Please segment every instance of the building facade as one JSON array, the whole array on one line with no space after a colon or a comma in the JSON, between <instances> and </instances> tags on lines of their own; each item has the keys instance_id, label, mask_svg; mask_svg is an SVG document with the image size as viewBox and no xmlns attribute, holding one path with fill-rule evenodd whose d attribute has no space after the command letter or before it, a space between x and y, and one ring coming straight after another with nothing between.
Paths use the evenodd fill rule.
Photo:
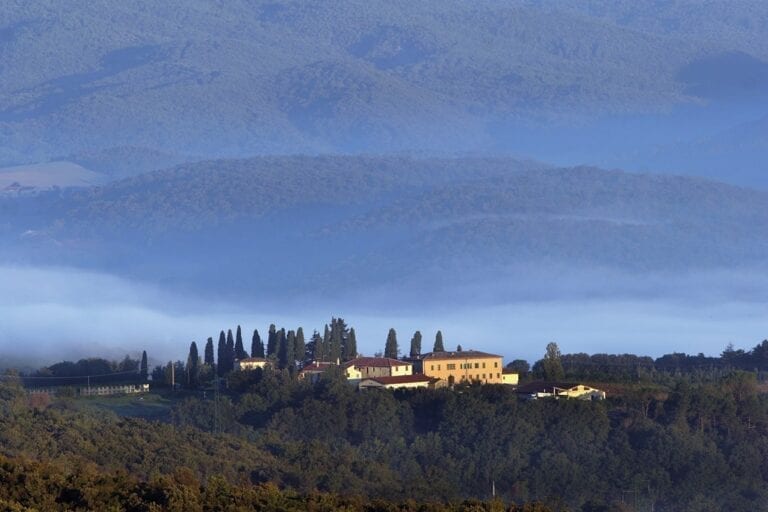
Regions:
<instances>
[{"instance_id":1,"label":"building facade","mask_svg":"<svg viewBox=\"0 0 768 512\"><path fill-rule=\"evenodd\" d=\"M503 383L502 373L503 371L502 356L473 350L437 352L426 353L420 356L420 363L421 371L424 375L446 381L450 385L477 382L484 384L499 384Z\"/></svg>"},{"instance_id":2,"label":"building facade","mask_svg":"<svg viewBox=\"0 0 768 512\"><path fill-rule=\"evenodd\" d=\"M257 368L263 369L270 364L269 360L262 358L256 358L252 357L243 359L237 361L237 365L238 369L242 371L249 370L253 370Z\"/></svg>"},{"instance_id":3,"label":"building facade","mask_svg":"<svg viewBox=\"0 0 768 512\"><path fill-rule=\"evenodd\" d=\"M413 365L409 362L389 358L377 357L359 357L343 364L344 371L349 380L356 381L366 378L383 377L393 377L413 374Z\"/></svg>"}]
</instances>

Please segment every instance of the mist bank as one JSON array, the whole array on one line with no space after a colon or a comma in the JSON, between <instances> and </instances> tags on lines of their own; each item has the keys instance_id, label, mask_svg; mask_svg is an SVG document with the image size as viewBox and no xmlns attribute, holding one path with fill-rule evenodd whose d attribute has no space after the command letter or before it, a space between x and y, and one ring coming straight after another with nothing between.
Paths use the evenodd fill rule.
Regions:
<instances>
[{"instance_id":1,"label":"mist bank","mask_svg":"<svg viewBox=\"0 0 768 512\"><path fill-rule=\"evenodd\" d=\"M356 329L360 352L370 355L383 349L389 327L396 328L401 351L407 351L410 338L415 330L423 332L427 351L437 330L442 330L447 348L460 344L464 347L499 353L508 361L518 358L534 361L542 357L547 342L556 341L564 353L634 353L656 357L672 351L718 355L728 343L747 349L768 335L768 300L764 297L743 297L733 291L724 293L734 276L692 276L675 280L679 294L632 295L619 291L558 298L556 292L550 298L478 303L472 295L438 304L425 304L404 290L389 289L325 301L320 294L273 302L246 296L237 301L211 296L188 296L108 275L63 268L0 267L0 366L35 368L64 359L75 360L84 357L105 357L120 360L126 353L135 357L146 349L153 364L185 358L191 340L202 344L208 336L216 338L219 331L242 326L246 341L255 328L264 335L270 323L292 329L302 326L307 333L322 329L332 316L341 317ZM757 280L756 287L768 284Z\"/></svg>"}]
</instances>

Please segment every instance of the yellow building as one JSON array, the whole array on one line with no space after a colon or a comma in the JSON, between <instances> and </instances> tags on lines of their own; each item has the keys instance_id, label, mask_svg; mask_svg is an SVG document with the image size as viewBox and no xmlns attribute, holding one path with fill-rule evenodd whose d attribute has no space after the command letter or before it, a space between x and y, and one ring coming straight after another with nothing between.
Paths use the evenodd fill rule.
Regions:
<instances>
[{"instance_id":1,"label":"yellow building","mask_svg":"<svg viewBox=\"0 0 768 512\"><path fill-rule=\"evenodd\" d=\"M502 383L509 385L518 385L519 381L519 374L513 370L507 369L502 370Z\"/></svg>"},{"instance_id":2,"label":"yellow building","mask_svg":"<svg viewBox=\"0 0 768 512\"><path fill-rule=\"evenodd\" d=\"M251 357L243 359L237 361L237 365L238 369L242 371L249 370L253 370L257 368L265 369L264 368L271 363L267 359Z\"/></svg>"},{"instance_id":3,"label":"yellow building","mask_svg":"<svg viewBox=\"0 0 768 512\"><path fill-rule=\"evenodd\" d=\"M434 388L436 383L441 381L422 375L399 375L401 376L378 377L364 378L358 383L358 388L362 390L367 389L406 389L429 388Z\"/></svg>"},{"instance_id":4,"label":"yellow building","mask_svg":"<svg viewBox=\"0 0 768 512\"><path fill-rule=\"evenodd\" d=\"M517 392L530 399L547 398L552 397L557 398L561 397L588 400L602 400L606 398L605 391L584 384L559 382L538 381L526 384L516 389Z\"/></svg>"},{"instance_id":5,"label":"yellow building","mask_svg":"<svg viewBox=\"0 0 768 512\"><path fill-rule=\"evenodd\" d=\"M464 351L442 352L433 352L421 355L420 360L421 371L424 375L446 381L450 385L461 383L477 382L485 384L499 384L503 383L502 374L503 369L502 356L471 350Z\"/></svg>"},{"instance_id":6,"label":"yellow building","mask_svg":"<svg viewBox=\"0 0 768 512\"><path fill-rule=\"evenodd\" d=\"M348 380L355 381L366 378L379 377L391 377L408 375L412 375L412 363L395 359L378 357L359 357L343 364L345 373Z\"/></svg>"}]
</instances>

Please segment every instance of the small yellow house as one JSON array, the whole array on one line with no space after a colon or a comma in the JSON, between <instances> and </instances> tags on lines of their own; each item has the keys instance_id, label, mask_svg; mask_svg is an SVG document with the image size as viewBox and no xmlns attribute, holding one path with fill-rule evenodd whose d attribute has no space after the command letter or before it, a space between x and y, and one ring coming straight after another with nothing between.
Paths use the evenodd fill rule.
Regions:
<instances>
[{"instance_id":1,"label":"small yellow house","mask_svg":"<svg viewBox=\"0 0 768 512\"><path fill-rule=\"evenodd\" d=\"M406 389L433 388L438 380L422 375L402 375L398 376L363 378L358 385L358 389Z\"/></svg>"},{"instance_id":2,"label":"small yellow house","mask_svg":"<svg viewBox=\"0 0 768 512\"><path fill-rule=\"evenodd\" d=\"M516 391L528 398L532 399L553 397L558 398L562 397L586 400L602 400L606 398L605 391L583 384L578 383L556 382L540 381L526 384L519 387Z\"/></svg>"},{"instance_id":3,"label":"small yellow house","mask_svg":"<svg viewBox=\"0 0 768 512\"><path fill-rule=\"evenodd\" d=\"M503 383L502 374L503 369L502 356L473 350L464 350L466 351L438 352L427 353L420 356L421 371L424 375L446 381L450 385L461 383L478 382L484 384L499 384Z\"/></svg>"},{"instance_id":4,"label":"small yellow house","mask_svg":"<svg viewBox=\"0 0 768 512\"><path fill-rule=\"evenodd\" d=\"M355 381L366 378L379 377L391 377L409 375L413 374L413 365L408 362L395 359L379 357L359 357L343 364L344 371L348 380Z\"/></svg>"},{"instance_id":5,"label":"small yellow house","mask_svg":"<svg viewBox=\"0 0 768 512\"><path fill-rule=\"evenodd\" d=\"M237 366L240 371L253 370L257 368L264 369L266 366L271 364L269 360L262 358L256 358L252 357L243 359L237 361Z\"/></svg>"},{"instance_id":6,"label":"small yellow house","mask_svg":"<svg viewBox=\"0 0 768 512\"><path fill-rule=\"evenodd\" d=\"M508 385L518 385L519 381L519 373L509 369L505 368L502 372L502 383Z\"/></svg>"}]
</instances>

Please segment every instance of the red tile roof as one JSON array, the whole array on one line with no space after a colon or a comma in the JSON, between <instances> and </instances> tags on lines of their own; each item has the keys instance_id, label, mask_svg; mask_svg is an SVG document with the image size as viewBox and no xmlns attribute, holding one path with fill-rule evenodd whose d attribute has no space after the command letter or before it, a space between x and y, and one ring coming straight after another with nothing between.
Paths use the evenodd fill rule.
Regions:
<instances>
[{"instance_id":1,"label":"red tile roof","mask_svg":"<svg viewBox=\"0 0 768 512\"><path fill-rule=\"evenodd\" d=\"M395 359L374 357L360 357L347 362L342 365L346 368L353 366L357 368L366 367L377 367L390 368L394 366L411 366L412 363Z\"/></svg>"},{"instance_id":2,"label":"red tile roof","mask_svg":"<svg viewBox=\"0 0 768 512\"><path fill-rule=\"evenodd\" d=\"M465 350L461 351L455 351L433 352L425 353L420 356L422 360L430 359L431 360L456 359L471 359L494 358L499 358L502 356L473 350Z\"/></svg>"},{"instance_id":3,"label":"red tile roof","mask_svg":"<svg viewBox=\"0 0 768 512\"><path fill-rule=\"evenodd\" d=\"M368 380L372 380L384 385L395 384L413 383L430 382L434 380L439 380L423 375L418 374L416 375L388 376L380 377L363 378L362 381Z\"/></svg>"}]
</instances>

